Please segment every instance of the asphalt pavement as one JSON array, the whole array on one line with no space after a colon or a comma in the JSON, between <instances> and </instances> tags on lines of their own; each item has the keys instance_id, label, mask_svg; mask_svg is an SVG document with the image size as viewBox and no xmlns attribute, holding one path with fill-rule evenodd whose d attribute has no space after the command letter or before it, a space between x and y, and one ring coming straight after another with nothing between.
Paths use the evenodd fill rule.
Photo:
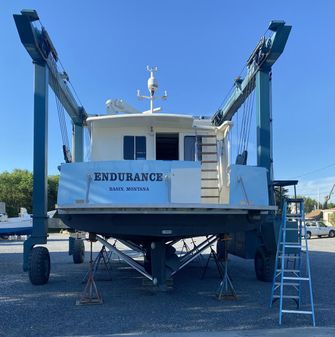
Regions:
<instances>
[{"instance_id":1,"label":"asphalt pavement","mask_svg":"<svg viewBox=\"0 0 335 337\"><path fill-rule=\"evenodd\" d=\"M103 336L179 337L225 336L229 337L242 336L335 336L334 314L335 310L334 274L335 266L335 239L326 238L309 240L317 328L312 328L310 316L284 315L282 327L278 326L278 304L270 310L269 303L271 283L264 283L256 280L252 261L231 257L229 268L231 278L238 296L236 300L218 300L215 294L220 281L215 265L212 261L204 279L200 279L203 269L202 265L208 256L204 256L202 261L197 260L175 276L172 289L164 293L155 291L150 284L138 273L114 257L112 263L112 275L99 271L96 276L96 282L103 299L103 305L75 306L84 287L82 281L88 269L88 264L75 265L67 252L68 244L66 235L52 234L47 245L51 253L52 268L49 283L42 286L34 286L30 284L27 274L22 271L22 241L0 241L0 336L86 336L104 337ZM307 307L308 292L306 288L303 306ZM96 255L101 246L96 242L94 249Z\"/></svg>"}]
</instances>

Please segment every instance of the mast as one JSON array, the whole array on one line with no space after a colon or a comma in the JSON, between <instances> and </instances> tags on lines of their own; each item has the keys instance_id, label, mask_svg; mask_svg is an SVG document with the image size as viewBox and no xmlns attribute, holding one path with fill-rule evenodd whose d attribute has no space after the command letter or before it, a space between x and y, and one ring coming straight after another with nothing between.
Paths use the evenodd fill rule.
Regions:
<instances>
[{"instance_id":1,"label":"mast","mask_svg":"<svg viewBox=\"0 0 335 337\"><path fill-rule=\"evenodd\" d=\"M155 99L159 99L166 100L167 98L167 92L165 89L164 94L162 97L156 97L155 94L158 88L158 82L156 78L155 77L155 73L157 72L158 68L157 66L153 67L151 67L148 65L146 69L150 74L150 76L147 82L147 86L150 96L142 95L140 94L140 90L137 90L137 97L140 99L146 99L150 100L150 109L148 113L153 114L155 110L154 107L154 101ZM160 109L161 108L156 109L159 111Z\"/></svg>"}]
</instances>

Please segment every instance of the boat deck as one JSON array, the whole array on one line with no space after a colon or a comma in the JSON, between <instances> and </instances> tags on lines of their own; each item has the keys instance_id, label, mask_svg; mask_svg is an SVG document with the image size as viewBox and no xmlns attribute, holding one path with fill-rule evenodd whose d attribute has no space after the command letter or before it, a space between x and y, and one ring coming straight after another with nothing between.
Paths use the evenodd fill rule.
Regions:
<instances>
[{"instance_id":1,"label":"boat deck","mask_svg":"<svg viewBox=\"0 0 335 337\"><path fill-rule=\"evenodd\" d=\"M266 218L270 212L276 210L276 206L258 206L254 205L236 206L224 204L77 204L73 205L62 205L57 207L60 217L67 226L80 230L88 232L98 233L117 238L130 239L138 239L138 237L161 237L170 238L200 236L212 234L231 233L256 229Z\"/></svg>"},{"instance_id":2,"label":"boat deck","mask_svg":"<svg viewBox=\"0 0 335 337\"><path fill-rule=\"evenodd\" d=\"M212 204L189 203L181 204L182 203L175 204L171 203L167 204L136 204L132 203L124 204L119 203L109 204L87 204L84 203L80 204L57 205L58 212L61 214L84 214L88 213L92 214L127 213L147 213L164 214L169 213L173 214L196 213L204 213L231 214L246 214L251 211L255 211L263 213L266 213L277 210L277 206L244 205Z\"/></svg>"}]
</instances>

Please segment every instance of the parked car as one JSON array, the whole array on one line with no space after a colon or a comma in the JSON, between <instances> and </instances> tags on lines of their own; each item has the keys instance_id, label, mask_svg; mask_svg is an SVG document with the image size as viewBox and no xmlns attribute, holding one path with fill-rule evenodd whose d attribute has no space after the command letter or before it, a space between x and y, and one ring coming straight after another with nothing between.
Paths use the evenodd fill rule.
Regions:
<instances>
[{"instance_id":1,"label":"parked car","mask_svg":"<svg viewBox=\"0 0 335 337\"><path fill-rule=\"evenodd\" d=\"M312 237L310 236L316 236L320 237L325 236L332 237L332 239L335 235L335 228L331 226L327 226L324 222L320 221L306 221L306 236L308 240Z\"/></svg>"}]
</instances>

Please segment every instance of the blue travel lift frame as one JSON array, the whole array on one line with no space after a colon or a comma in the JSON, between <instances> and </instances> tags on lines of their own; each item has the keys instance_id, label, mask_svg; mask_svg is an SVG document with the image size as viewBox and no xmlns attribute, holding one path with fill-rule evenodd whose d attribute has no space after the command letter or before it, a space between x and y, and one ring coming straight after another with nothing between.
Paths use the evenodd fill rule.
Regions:
<instances>
[{"instance_id":1,"label":"blue travel lift frame","mask_svg":"<svg viewBox=\"0 0 335 337\"><path fill-rule=\"evenodd\" d=\"M292 26L286 25L284 21L271 21L269 25L268 30L273 32L269 38L262 37L247 61L247 73L244 79L236 78L234 89L231 95L226 101L225 105L214 114L212 118L212 123L218 127L226 121L231 121L233 117L246 100L253 90L256 90L256 117L257 139L257 166L267 168L269 204L275 206L274 187L279 183L273 180L273 149L272 142L273 138L272 127L272 98L271 93L272 67L284 50L291 30ZM255 258L255 268L257 273L256 260L259 256L262 264L267 260L271 263L274 259L276 244L276 238L280 219L275 217L269 217L269 220L261 226L261 233L249 232L245 232L243 237L246 245L251 247L256 245L260 238L262 246L254 252L253 249L244 249L242 252L238 247L242 246L233 242L242 240L242 236L237 237L234 233L230 234L232 239L229 246L228 252L246 258ZM268 273L267 277L257 277L264 281L271 281L272 273ZM287 185L291 185L294 182L286 181ZM273 225L268 225L270 221Z\"/></svg>"},{"instance_id":2,"label":"blue travel lift frame","mask_svg":"<svg viewBox=\"0 0 335 337\"><path fill-rule=\"evenodd\" d=\"M32 23L39 20L38 14L33 10L24 10L18 15L13 15L21 41L31 57L35 68L34 117L34 162L33 173L34 177L33 194L33 233L24 243L24 260L23 267L25 271L29 271L30 257L34 246L40 244L46 244L47 240L47 164L48 124L48 84L52 88L72 120L74 132L73 147L74 161L83 161L83 129L87 116L85 109L77 104L66 83L59 74L52 71L51 59L58 60L57 53L45 29L38 30ZM270 204L274 205L273 188L272 128L271 95L271 68L284 50L291 28L282 21L272 21L269 26L269 30L273 32L270 38L262 38L247 61L248 73L244 80L236 80L233 93L224 106L213 115L212 123L219 127L223 122L231 120L234 115L254 89L256 89L257 145L257 165L268 169L269 193ZM61 89L55 88L55 83ZM271 237L275 236L271 232Z\"/></svg>"},{"instance_id":3,"label":"blue travel lift frame","mask_svg":"<svg viewBox=\"0 0 335 337\"><path fill-rule=\"evenodd\" d=\"M70 91L65 81L52 65L52 59L57 62L58 58L57 53L50 39L48 34L44 28L40 29L36 28L32 23L39 20L38 13L34 10L22 10L20 15L14 15L15 23L22 43L31 57L35 68L34 79L34 130L33 165L33 225L32 234L24 243L24 251L23 268L25 272L29 270L30 256L35 245L47 243L48 229L47 207L48 147L48 87L50 85L67 112L71 119L73 124L73 161L78 162L83 161L83 129L87 116L84 108L77 103Z\"/></svg>"},{"instance_id":4,"label":"blue travel lift frame","mask_svg":"<svg viewBox=\"0 0 335 337\"><path fill-rule=\"evenodd\" d=\"M247 62L247 74L244 80L238 78L235 82L235 87L231 96L227 99L226 104L213 115L212 120L214 125L219 126L226 121L231 121L233 117L254 89L256 90L257 153L257 166L266 168L268 173L269 191L269 200L274 204L272 184L273 178L273 159L272 136L272 116L271 77L272 67L284 50L287 41L292 27L288 25L283 21L271 21L268 30L274 32L270 38L262 37Z\"/></svg>"}]
</instances>

